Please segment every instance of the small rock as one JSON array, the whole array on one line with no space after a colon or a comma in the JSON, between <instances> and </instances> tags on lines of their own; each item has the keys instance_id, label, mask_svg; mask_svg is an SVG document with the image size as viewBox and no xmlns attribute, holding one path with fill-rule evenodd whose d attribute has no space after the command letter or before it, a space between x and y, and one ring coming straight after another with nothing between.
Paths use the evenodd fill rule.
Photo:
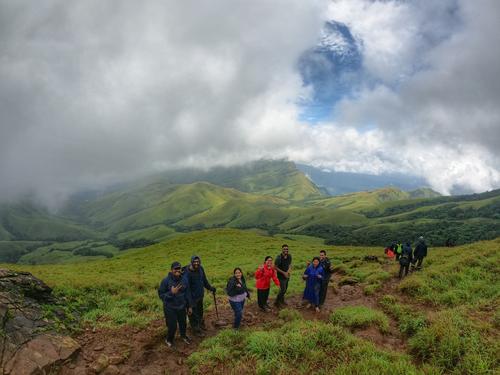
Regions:
<instances>
[{"instance_id":1,"label":"small rock","mask_svg":"<svg viewBox=\"0 0 500 375\"><path fill-rule=\"evenodd\" d=\"M104 346L102 345L98 345L92 350L97 351L102 351L104 348Z\"/></svg>"},{"instance_id":2,"label":"small rock","mask_svg":"<svg viewBox=\"0 0 500 375\"><path fill-rule=\"evenodd\" d=\"M116 375L120 373L120 371L118 367L114 365L109 365L102 373L102 375Z\"/></svg>"},{"instance_id":3,"label":"small rock","mask_svg":"<svg viewBox=\"0 0 500 375\"><path fill-rule=\"evenodd\" d=\"M184 362L183 358L178 358L177 360L177 364L180 366L182 366Z\"/></svg>"},{"instance_id":4,"label":"small rock","mask_svg":"<svg viewBox=\"0 0 500 375\"><path fill-rule=\"evenodd\" d=\"M109 363L112 365L117 365L123 363L125 361L125 357L124 357L120 355L113 355L109 357Z\"/></svg>"},{"instance_id":5,"label":"small rock","mask_svg":"<svg viewBox=\"0 0 500 375\"><path fill-rule=\"evenodd\" d=\"M107 356L105 354L101 354L93 364L91 367L95 372L99 374L100 373L107 368L109 364L109 360Z\"/></svg>"}]
</instances>

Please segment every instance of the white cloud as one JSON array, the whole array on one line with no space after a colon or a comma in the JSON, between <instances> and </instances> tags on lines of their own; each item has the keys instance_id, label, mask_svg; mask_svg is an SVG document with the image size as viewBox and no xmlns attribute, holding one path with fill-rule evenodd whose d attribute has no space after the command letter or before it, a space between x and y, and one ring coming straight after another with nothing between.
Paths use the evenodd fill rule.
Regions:
<instances>
[{"instance_id":1,"label":"white cloud","mask_svg":"<svg viewBox=\"0 0 500 375\"><path fill-rule=\"evenodd\" d=\"M206 2L184 1L110 2L0 2L0 196L4 198L31 191L54 203L74 190L142 175L156 169L185 165L206 167L216 164L231 164L264 157L284 157L333 169L376 173L400 171L423 175L437 189L446 193L457 183L478 191L499 186L500 58L495 46L500 44L498 28L499 6L497 1L391 1L341 0L330 3L283 0L254 2L227 0ZM311 125L299 122L296 99L310 95L310 88L303 88L296 67L298 57L315 43L324 20L331 17L348 25L363 52L363 71L358 73L368 80L359 93L338 105L336 122Z\"/></svg>"}]
</instances>

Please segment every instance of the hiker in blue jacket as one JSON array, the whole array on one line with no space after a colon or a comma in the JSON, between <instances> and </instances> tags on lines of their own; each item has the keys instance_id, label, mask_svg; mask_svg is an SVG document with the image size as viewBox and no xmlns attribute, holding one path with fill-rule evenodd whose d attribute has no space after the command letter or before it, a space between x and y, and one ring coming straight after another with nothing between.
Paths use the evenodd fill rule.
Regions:
<instances>
[{"instance_id":1,"label":"hiker in blue jacket","mask_svg":"<svg viewBox=\"0 0 500 375\"><path fill-rule=\"evenodd\" d=\"M401 255L400 253L399 261L400 265L399 278L402 279L403 277L408 275L410 264L412 261L412 249L409 241L403 245Z\"/></svg>"},{"instance_id":2,"label":"hiker in blue jacket","mask_svg":"<svg viewBox=\"0 0 500 375\"><path fill-rule=\"evenodd\" d=\"M422 264L423 260L427 255L428 249L423 236L420 236L417 244L414 251L414 258L413 262L414 267L416 270L420 270L422 268Z\"/></svg>"},{"instance_id":3,"label":"hiker in blue jacket","mask_svg":"<svg viewBox=\"0 0 500 375\"><path fill-rule=\"evenodd\" d=\"M313 304L317 313L320 311L320 293L322 281L324 277L324 271L320 263L319 257L314 257L312 263L308 265L303 275L303 279L306 281L306 285L303 296L304 300L308 301L306 308L310 308Z\"/></svg>"},{"instance_id":4,"label":"hiker in blue jacket","mask_svg":"<svg viewBox=\"0 0 500 375\"><path fill-rule=\"evenodd\" d=\"M204 270L201 264L200 256L194 255L191 258L191 264L185 267L183 277L185 282L188 286L187 300L192 310L189 319L193 333L198 336L204 336L202 330L206 330L203 318L203 308L204 288L215 294L216 288L210 285L208 281Z\"/></svg>"},{"instance_id":5,"label":"hiker in blue jacket","mask_svg":"<svg viewBox=\"0 0 500 375\"><path fill-rule=\"evenodd\" d=\"M187 283L181 278L181 264L178 262L173 262L171 266L171 272L161 282L158 290L158 294L163 303L163 307L166 324L168 330L165 342L168 347L173 346L175 334L177 329L177 325L179 325L180 336L186 344L190 344L190 340L186 335L186 321L187 293L189 292Z\"/></svg>"}]
</instances>

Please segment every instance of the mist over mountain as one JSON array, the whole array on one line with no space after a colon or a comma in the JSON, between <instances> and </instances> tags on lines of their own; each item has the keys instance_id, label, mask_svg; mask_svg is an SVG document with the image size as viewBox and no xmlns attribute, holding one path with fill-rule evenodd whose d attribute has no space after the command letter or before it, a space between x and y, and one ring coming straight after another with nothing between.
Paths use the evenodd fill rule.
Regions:
<instances>
[{"instance_id":1,"label":"mist over mountain","mask_svg":"<svg viewBox=\"0 0 500 375\"><path fill-rule=\"evenodd\" d=\"M371 175L373 174L345 172L339 172L322 169L303 164L296 164L298 169L302 171L307 176L318 186L324 189L331 195L340 195L348 193L379 189L385 187L392 186L407 191L429 186L426 180L421 177L395 173L391 174Z\"/></svg>"}]
</instances>

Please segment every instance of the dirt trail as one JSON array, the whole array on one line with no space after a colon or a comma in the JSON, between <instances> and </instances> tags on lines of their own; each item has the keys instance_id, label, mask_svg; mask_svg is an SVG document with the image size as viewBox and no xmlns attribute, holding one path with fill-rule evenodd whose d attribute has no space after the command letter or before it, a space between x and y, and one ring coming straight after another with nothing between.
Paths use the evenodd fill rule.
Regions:
<instances>
[{"instance_id":1,"label":"dirt trail","mask_svg":"<svg viewBox=\"0 0 500 375\"><path fill-rule=\"evenodd\" d=\"M203 339L195 337L188 332L193 341L189 346L177 339L175 348L169 348L164 344L165 330L164 319L154 321L144 329L125 327L114 329L99 328L95 330L88 329L76 339L82 347L80 354L71 362L67 363L61 368L60 375L78 374L77 375L101 373L106 375L115 374L146 374L150 375L179 374L188 374L189 370L185 362L186 358L195 351ZM339 286L340 275L333 275L325 304L320 313L303 307L301 296L292 296L287 299L288 307L296 309L307 319L327 320L331 312L339 307L361 305L377 309L377 301L380 296L394 290L398 279L391 279L386 282L380 292L370 296L365 295L362 288L359 284ZM367 339L384 348L403 352L406 346L405 342L397 327L396 322L391 320L389 332L382 335L377 328L372 327L352 332L357 336ZM258 327L277 318L279 310L274 307L270 313L260 312L255 300L246 306L242 327ZM205 313L207 328L206 336L210 337L218 333L221 329L214 326L216 318L214 309ZM224 297L218 297L220 317L229 322L233 322L233 313Z\"/></svg>"}]
</instances>

